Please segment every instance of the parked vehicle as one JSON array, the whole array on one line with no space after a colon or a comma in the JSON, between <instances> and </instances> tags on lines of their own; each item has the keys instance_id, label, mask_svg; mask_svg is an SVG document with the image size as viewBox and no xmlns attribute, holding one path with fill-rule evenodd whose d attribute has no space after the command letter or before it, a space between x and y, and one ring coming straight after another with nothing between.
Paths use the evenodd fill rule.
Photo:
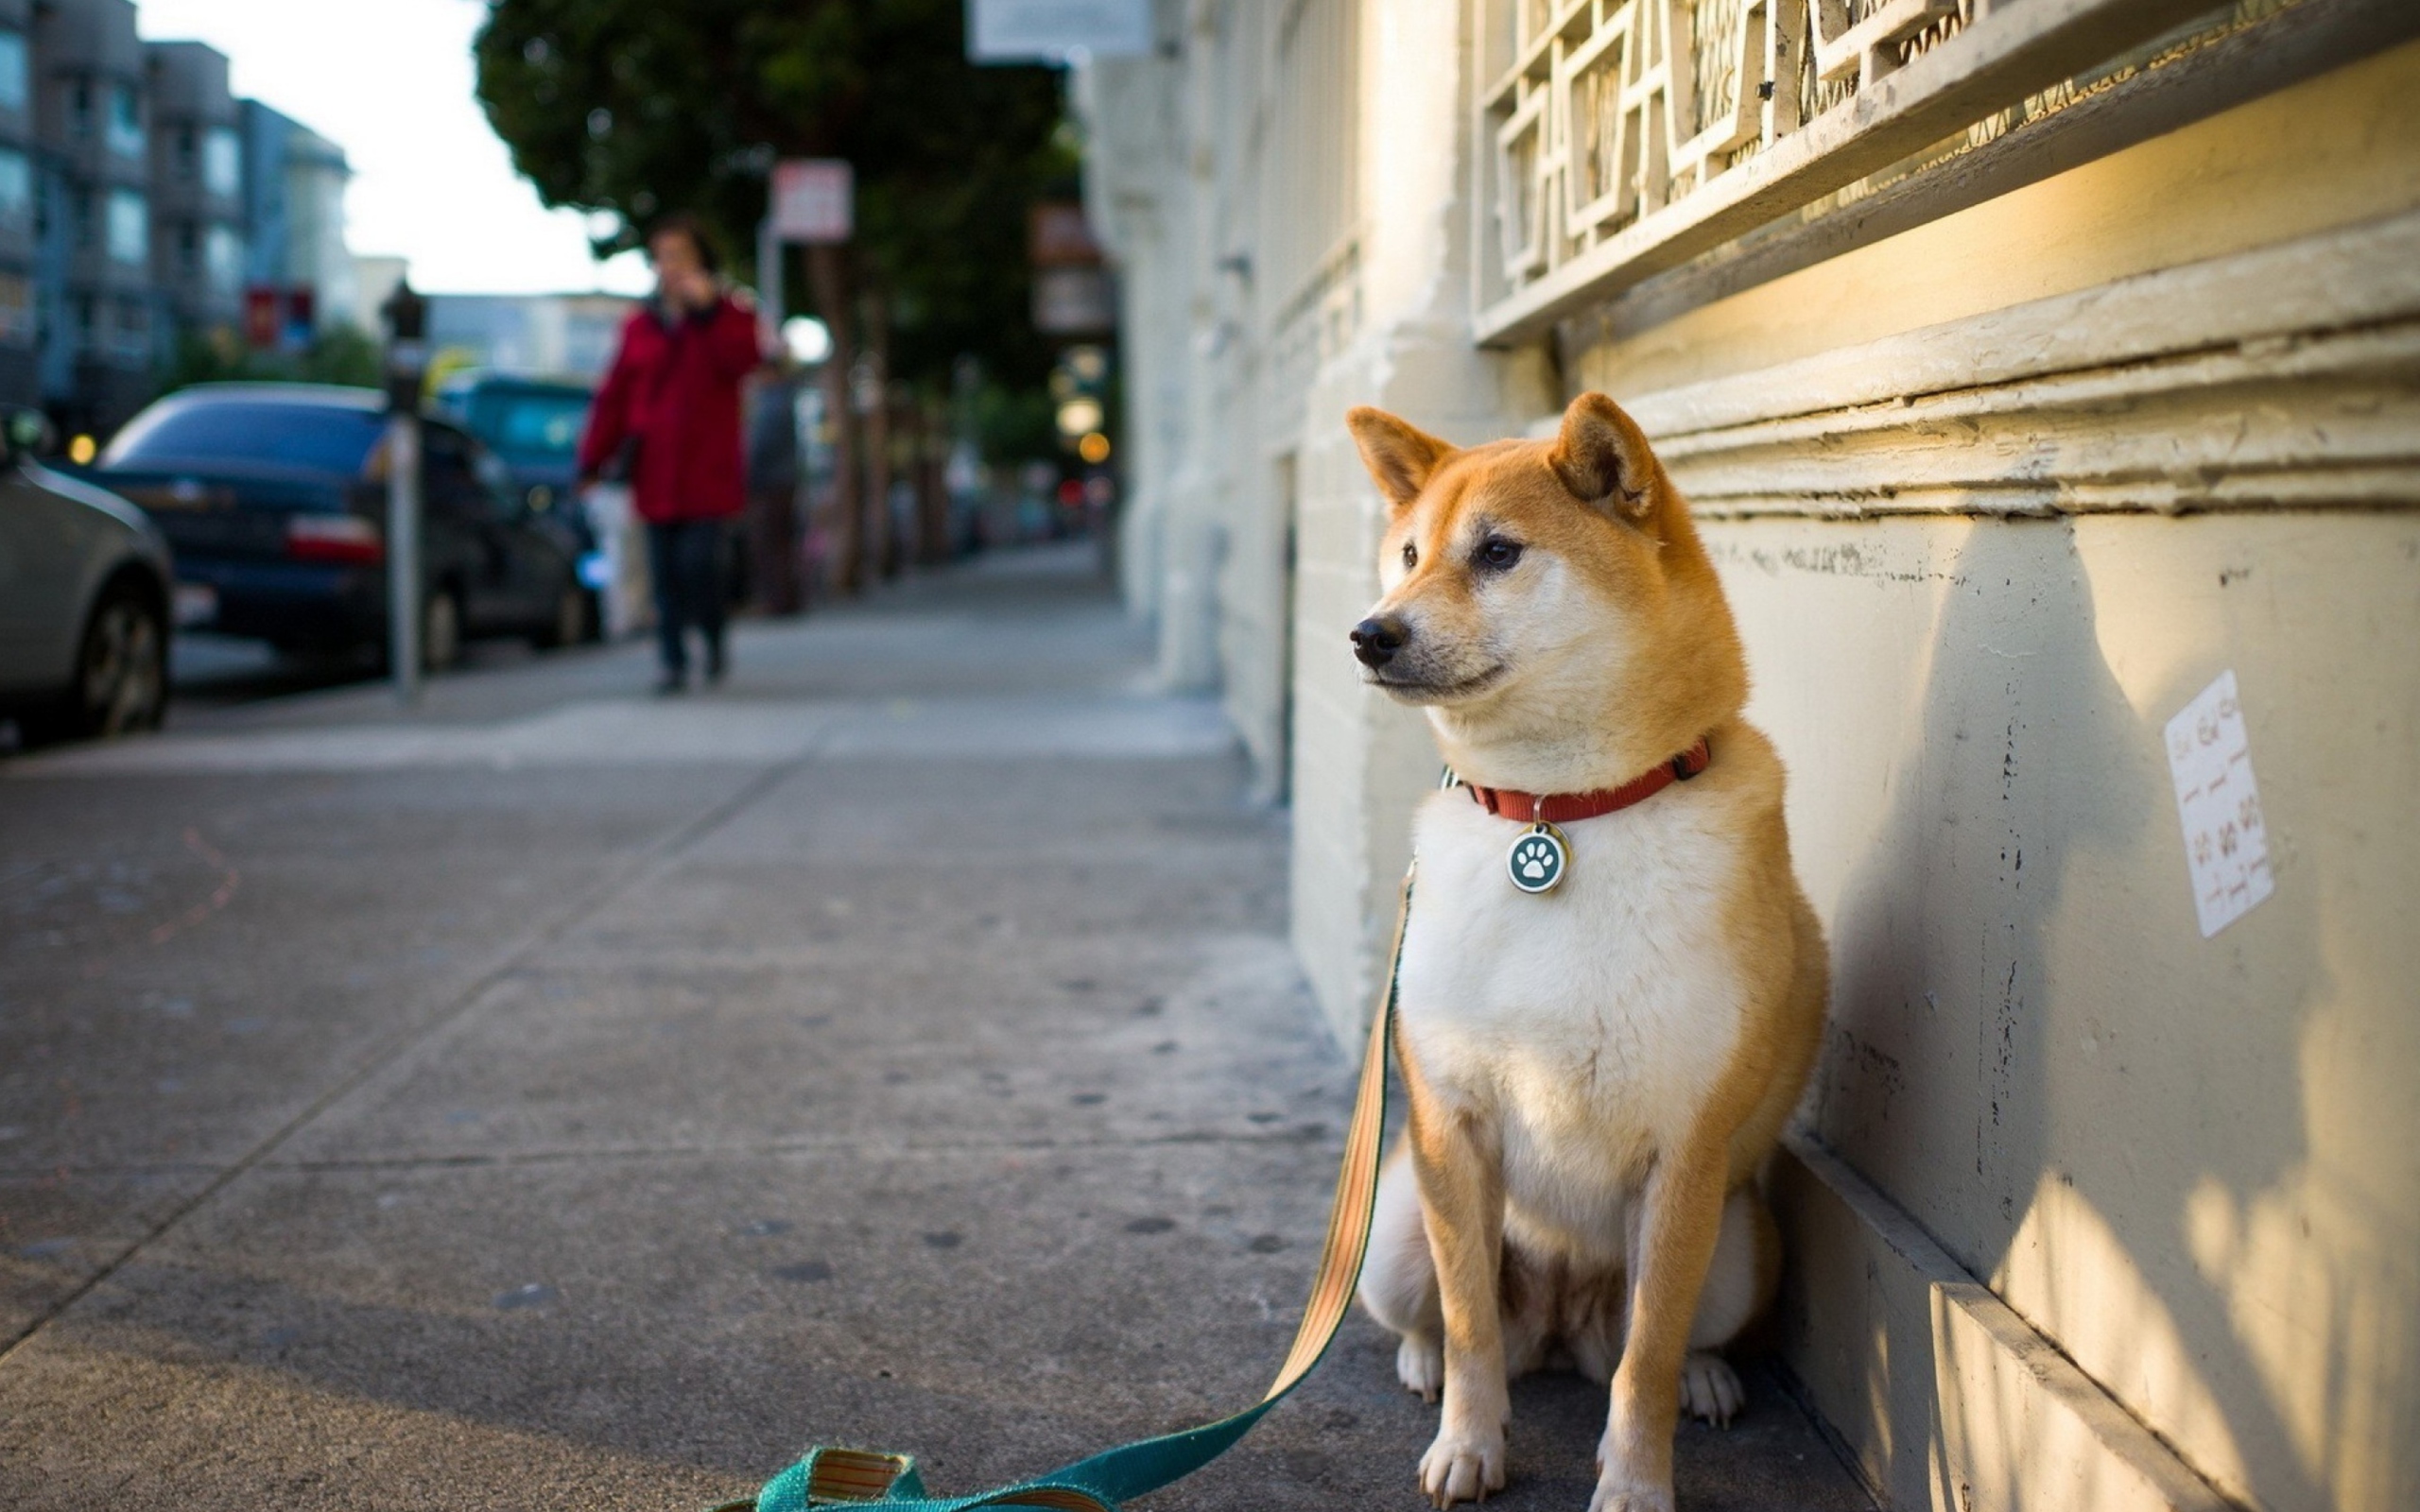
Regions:
<instances>
[{"instance_id":1,"label":"parked vehicle","mask_svg":"<svg viewBox=\"0 0 2420 1512\"><path fill-rule=\"evenodd\" d=\"M37 410L0 410L0 717L14 718L24 742L107 735L155 728L164 716L172 575L168 541L141 510L100 488L51 471L34 459L53 443L48 422Z\"/></svg>"},{"instance_id":2,"label":"parked vehicle","mask_svg":"<svg viewBox=\"0 0 2420 1512\"><path fill-rule=\"evenodd\" d=\"M604 543L577 492L576 447L594 400L593 387L576 380L533 378L476 369L453 375L437 389L432 408L476 437L503 462L511 483L540 527L557 532L578 556L582 582L597 596L606 586L607 566L599 552ZM591 626L602 625L604 615L592 611Z\"/></svg>"},{"instance_id":3,"label":"parked vehicle","mask_svg":"<svg viewBox=\"0 0 2420 1512\"><path fill-rule=\"evenodd\" d=\"M287 651L383 650L387 638L385 399L376 390L304 385L199 385L159 400L132 419L103 454L93 475L142 507L161 527L176 553L180 619L186 625L267 640ZM519 634L544 647L582 639L590 632L592 605L577 576L577 550L534 519L500 459L470 435L443 420L424 421L422 650L428 670L445 669L469 637Z\"/></svg>"}]
</instances>

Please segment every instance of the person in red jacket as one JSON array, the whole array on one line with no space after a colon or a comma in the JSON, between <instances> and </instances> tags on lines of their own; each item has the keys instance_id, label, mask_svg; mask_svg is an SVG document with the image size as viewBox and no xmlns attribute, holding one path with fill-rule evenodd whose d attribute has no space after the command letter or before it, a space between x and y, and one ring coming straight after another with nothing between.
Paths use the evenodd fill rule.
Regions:
<instances>
[{"instance_id":1,"label":"person in red jacket","mask_svg":"<svg viewBox=\"0 0 2420 1512\"><path fill-rule=\"evenodd\" d=\"M726 524L742 512L745 501L741 421L741 385L762 360L755 312L744 294L724 285L711 242L694 217L676 215L652 228L647 246L658 281L657 294L625 321L611 369L596 399L576 456L583 487L611 471L631 487L635 510L647 524L663 669L658 693L679 693L687 682L686 631L692 624L702 633L705 678L715 683L725 675Z\"/></svg>"}]
</instances>

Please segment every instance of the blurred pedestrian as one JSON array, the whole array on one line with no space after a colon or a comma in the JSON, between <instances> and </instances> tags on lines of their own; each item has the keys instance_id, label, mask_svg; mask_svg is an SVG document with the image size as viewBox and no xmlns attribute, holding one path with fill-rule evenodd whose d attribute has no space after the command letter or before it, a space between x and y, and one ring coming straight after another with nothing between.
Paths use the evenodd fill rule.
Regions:
<instances>
[{"instance_id":1,"label":"blurred pedestrian","mask_svg":"<svg viewBox=\"0 0 2420 1512\"><path fill-rule=\"evenodd\" d=\"M687 630L694 625L703 641L705 679L717 683L727 671L725 560L728 524L745 508L741 425L741 384L762 360L755 312L745 295L724 284L713 244L695 217L676 214L652 227L646 246L657 278L657 293L628 318L579 447L578 465L583 486L611 472L629 481L637 513L647 524L662 662L661 694L679 693L687 685Z\"/></svg>"},{"instance_id":2,"label":"blurred pedestrian","mask_svg":"<svg viewBox=\"0 0 2420 1512\"><path fill-rule=\"evenodd\" d=\"M749 503L751 592L757 608L769 615L796 614L803 606L798 494L802 483L798 404L806 381L800 369L786 364L765 369L751 387L747 398L746 464Z\"/></svg>"}]
</instances>

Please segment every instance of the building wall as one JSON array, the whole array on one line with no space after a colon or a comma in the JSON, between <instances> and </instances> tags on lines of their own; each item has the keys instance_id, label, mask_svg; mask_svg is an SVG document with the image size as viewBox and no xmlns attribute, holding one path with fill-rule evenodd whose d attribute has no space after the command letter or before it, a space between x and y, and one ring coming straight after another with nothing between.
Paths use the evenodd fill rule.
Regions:
<instances>
[{"instance_id":1,"label":"building wall","mask_svg":"<svg viewBox=\"0 0 2420 1512\"><path fill-rule=\"evenodd\" d=\"M7 177L0 193L0 404L38 405L42 397L38 356L41 323L36 283L41 183L40 154L35 138L35 71L32 50L32 0L0 0L0 64L6 64L5 89L0 91L0 174Z\"/></svg>"},{"instance_id":2,"label":"building wall","mask_svg":"<svg viewBox=\"0 0 2420 1512\"><path fill-rule=\"evenodd\" d=\"M165 315L160 346L163 358L172 357L180 332L233 334L240 318L243 276L241 158L235 100L229 89L227 57L198 42L147 43L146 49L151 107L152 276ZM223 149L229 162L215 161ZM222 177L232 165L233 180Z\"/></svg>"},{"instance_id":3,"label":"building wall","mask_svg":"<svg viewBox=\"0 0 2420 1512\"><path fill-rule=\"evenodd\" d=\"M440 295L429 296L427 337L432 353L450 365L482 368L527 376L600 382L635 301L614 295Z\"/></svg>"},{"instance_id":4,"label":"building wall","mask_svg":"<svg viewBox=\"0 0 2420 1512\"><path fill-rule=\"evenodd\" d=\"M352 173L340 148L302 124L255 100L239 101L247 300L278 301L283 345L297 345L319 333L352 322L361 302L354 260L345 239L344 190ZM293 319L293 300L298 293L307 299L309 320Z\"/></svg>"},{"instance_id":5,"label":"building wall","mask_svg":"<svg viewBox=\"0 0 2420 1512\"><path fill-rule=\"evenodd\" d=\"M287 180L285 281L289 286L313 290L316 329L324 331L346 323L358 301L353 258L346 242L344 194L352 173L340 146L299 125L290 131L285 153Z\"/></svg>"},{"instance_id":6,"label":"building wall","mask_svg":"<svg viewBox=\"0 0 2420 1512\"><path fill-rule=\"evenodd\" d=\"M298 178L308 235L300 260L349 312L351 260L341 255L342 154L281 115L229 94L227 58L199 42L142 42L131 0L0 0L0 84L13 83L11 60L23 53L23 104L0 86L0 403L42 404L69 434L105 436L149 400L171 372L184 336L200 332L230 339L244 312L248 236L256 210L284 287L290 239L287 176ZM271 184L257 178L252 146L268 147L278 167ZM14 194L21 171L28 195Z\"/></svg>"},{"instance_id":7,"label":"building wall","mask_svg":"<svg viewBox=\"0 0 2420 1512\"><path fill-rule=\"evenodd\" d=\"M2408 985L2420 954L2394 921L2419 883L2409 786L2420 774L2420 691L2393 650L2420 629L2420 141L2400 103L2420 84L2420 45L2400 46L1616 339L1580 344L1572 370L1636 398L1710 525L1757 668L1756 713L1792 759L1799 866L1834 934L1836 1002L1807 1127L2227 1495L2260 1507L2392 1507L2420 1495L2420 1263L2413 1261L2420 1116L2398 1091L2420 1057ZM2226 670L2240 688L2279 891L2212 940L2198 930L2162 738L2169 718ZM1876 1452L1876 1477L1921 1486L1925 1468ZM1801 1297L1802 1338L1825 1339L1821 1296ZM1898 391L1894 413L1873 414L1868 383Z\"/></svg>"},{"instance_id":8,"label":"building wall","mask_svg":"<svg viewBox=\"0 0 2420 1512\"><path fill-rule=\"evenodd\" d=\"M68 429L107 432L147 401L152 389L155 306L150 267L148 106L144 57L130 0L58 0L33 9L36 129L47 187L46 209L63 232L45 265L44 399Z\"/></svg>"},{"instance_id":9,"label":"building wall","mask_svg":"<svg viewBox=\"0 0 2420 1512\"><path fill-rule=\"evenodd\" d=\"M1342 634L1373 597L1379 508L1340 424L1348 404L1378 403L1456 441L1546 429L1572 393L1602 387L1640 418L1703 519L1750 647L1757 718L1789 760L1795 857L1832 936L1836 988L1825 1057L1773 1184L1794 1248L1780 1332L1786 1361L1893 1506L2393 1508L2420 1503L2420 1057L2411 988L2420 953L2397 919L2419 884L2420 685L2404 665L2420 610L2420 144L2405 104L2420 87L2420 16L2390 1L2003 8L1905 30L1754 103L1756 54L1728 77L1689 52L1698 129L1722 125L1626 212L1583 132L1530 167L1522 123L1580 120L1539 92L1587 67L1599 7L1524 6L1552 32L1519 58L1511 5L1364 5L1351 27L1350 133L1285 91L1279 31L1322 8L1173 7L1175 58L1095 66L1092 174L1112 203L1148 203L1151 235L1113 236L1129 289L1156 288L1154 311L1128 310L1129 370L1168 373L1151 583L1131 591L1158 620L1170 676L1216 679L1257 762L1288 764L1296 945L1340 1035L1364 1022L1414 798L1436 775L1425 727L1360 688ZM2235 673L2266 817L2275 895L2207 940L2198 929L2165 747L2166 722L2223 671ZM1316 277L1282 286L1267 270L1303 261L1269 229L1329 218L1342 200L1352 221ZM1745 46L1771 9L1704 1L1665 12Z\"/></svg>"}]
</instances>

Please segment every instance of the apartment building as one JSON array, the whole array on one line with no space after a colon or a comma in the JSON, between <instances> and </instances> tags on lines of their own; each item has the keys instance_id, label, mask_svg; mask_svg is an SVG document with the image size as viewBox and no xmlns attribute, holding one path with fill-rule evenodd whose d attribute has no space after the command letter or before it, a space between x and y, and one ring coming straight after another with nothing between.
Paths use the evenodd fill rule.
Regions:
<instances>
[{"instance_id":1,"label":"apartment building","mask_svg":"<svg viewBox=\"0 0 2420 1512\"><path fill-rule=\"evenodd\" d=\"M32 91L41 217L36 276L40 396L69 429L112 427L148 399L154 386L156 301L152 269L151 157L147 112L147 66L130 0L39 0L31 9Z\"/></svg>"},{"instance_id":2,"label":"apartment building","mask_svg":"<svg viewBox=\"0 0 2420 1512\"><path fill-rule=\"evenodd\" d=\"M229 59L204 43L163 41L147 44L151 114L151 184L154 236L152 277L172 331L205 332L234 327L241 317L245 269L243 155L236 100L228 87Z\"/></svg>"},{"instance_id":3,"label":"apartment building","mask_svg":"<svg viewBox=\"0 0 2420 1512\"><path fill-rule=\"evenodd\" d=\"M228 59L202 43L142 40L133 0L0 0L0 402L46 408L66 433L107 434L152 396L184 339L199 335L289 350L307 344L326 321L350 319L354 304L351 256L344 244L343 187L350 172L341 149L295 121L230 93Z\"/></svg>"},{"instance_id":4,"label":"apartment building","mask_svg":"<svg viewBox=\"0 0 2420 1512\"><path fill-rule=\"evenodd\" d=\"M1380 974L1411 806L1438 776L1425 722L1360 685L1345 634L1374 599L1383 511L1340 423L1348 405L1378 404L1455 442L1546 433L1577 392L1612 393L1653 437L1727 582L1756 679L1750 712L1789 760L1795 862L1830 932L1835 989L1824 1058L1772 1185L1792 1251L1777 1334L1784 1359L1887 1506L1964 1512L2232 1506L2380 1512L2420 1505L2419 942L2406 917L2420 885L2420 6L2365 0L1161 0L1158 53L1080 69L1090 209L1119 266L1132 502L1122 542L1134 610L1155 622L1167 682L1221 691L1269 797L1292 804L1294 941L1339 1037L1356 1041ZM2214 819L2194 772L2206 746L2258 792Z\"/></svg>"},{"instance_id":5,"label":"apartment building","mask_svg":"<svg viewBox=\"0 0 2420 1512\"><path fill-rule=\"evenodd\" d=\"M0 397L39 396L39 312L36 294L41 222L35 139L34 80L30 29L33 0L0 0Z\"/></svg>"},{"instance_id":6,"label":"apartment building","mask_svg":"<svg viewBox=\"0 0 2420 1512\"><path fill-rule=\"evenodd\" d=\"M339 146L256 99L240 101L240 139L243 145L246 246L246 331L253 346L297 351L327 325L349 321L359 301L354 259L346 244L343 195L352 171Z\"/></svg>"}]
</instances>

